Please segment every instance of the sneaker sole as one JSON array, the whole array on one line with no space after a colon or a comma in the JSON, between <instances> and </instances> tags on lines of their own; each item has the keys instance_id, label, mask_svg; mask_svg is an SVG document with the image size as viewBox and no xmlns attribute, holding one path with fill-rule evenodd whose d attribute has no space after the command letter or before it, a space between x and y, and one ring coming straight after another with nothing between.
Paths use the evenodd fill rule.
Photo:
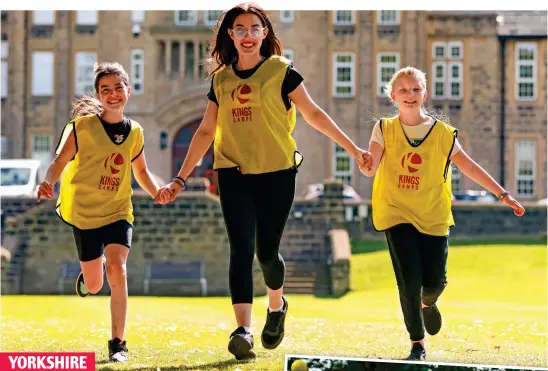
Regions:
<instances>
[{"instance_id":1,"label":"sneaker sole","mask_svg":"<svg viewBox=\"0 0 548 371\"><path fill-rule=\"evenodd\" d=\"M80 272L79 276L77 278L75 285L75 290L76 292L79 297L86 297L90 295L89 291L87 294L86 294L80 291L79 286L80 288L80 282L83 282L83 272Z\"/></svg>"},{"instance_id":2,"label":"sneaker sole","mask_svg":"<svg viewBox=\"0 0 548 371\"><path fill-rule=\"evenodd\" d=\"M437 306L433 307L431 312L429 316L428 317L428 321L425 321L424 325L427 333L432 336L436 335L441 330L442 324L442 319L441 314L438 309ZM423 312L423 318L424 316L424 310Z\"/></svg>"},{"instance_id":3,"label":"sneaker sole","mask_svg":"<svg viewBox=\"0 0 548 371\"><path fill-rule=\"evenodd\" d=\"M281 334L279 340L273 344L266 344L263 337L264 336L264 332L261 336L261 341L262 345L265 349L272 350L278 347L282 342L284 338L285 333L285 329ZM288 307L288 303L286 300L286 311L283 320L284 326L285 328L285 320L287 315Z\"/></svg>"},{"instance_id":4,"label":"sneaker sole","mask_svg":"<svg viewBox=\"0 0 548 371\"><path fill-rule=\"evenodd\" d=\"M228 345L228 349L230 353L234 355L237 360L245 360L252 359L256 358L256 354L252 351L252 347L250 343L248 343L245 339L241 337L236 335L231 338Z\"/></svg>"}]
</instances>

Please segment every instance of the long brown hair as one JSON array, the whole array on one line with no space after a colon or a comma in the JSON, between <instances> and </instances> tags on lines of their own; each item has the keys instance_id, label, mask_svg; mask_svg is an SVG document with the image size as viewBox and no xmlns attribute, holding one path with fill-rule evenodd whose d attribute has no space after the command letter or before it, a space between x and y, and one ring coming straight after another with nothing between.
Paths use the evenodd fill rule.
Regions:
<instances>
[{"instance_id":1,"label":"long brown hair","mask_svg":"<svg viewBox=\"0 0 548 371\"><path fill-rule=\"evenodd\" d=\"M105 76L113 75L117 75L121 77L123 83L129 88L129 77L122 65L116 62L98 62L94 64L94 84L95 92L98 93L100 79ZM85 95L74 101L71 116L72 119L92 114L101 114L104 109L100 101L95 96L89 95Z\"/></svg>"},{"instance_id":2,"label":"long brown hair","mask_svg":"<svg viewBox=\"0 0 548 371\"><path fill-rule=\"evenodd\" d=\"M211 55L209 61L209 77L213 76L215 72L224 66L230 65L238 60L238 53L228 32L232 27L236 18L241 14L250 13L257 15L261 21L263 27L269 28L266 38L262 42L260 50L260 54L267 58L273 55L282 55L282 46L280 41L275 34L273 25L269 16L263 8L256 3L249 2L237 5L225 13L219 18L211 46Z\"/></svg>"}]
</instances>

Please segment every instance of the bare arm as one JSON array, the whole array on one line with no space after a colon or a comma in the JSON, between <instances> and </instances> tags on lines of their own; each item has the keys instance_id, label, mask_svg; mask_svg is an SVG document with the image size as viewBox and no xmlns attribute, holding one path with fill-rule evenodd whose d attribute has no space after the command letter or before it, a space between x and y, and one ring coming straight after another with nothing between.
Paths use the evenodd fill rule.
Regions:
<instances>
[{"instance_id":1,"label":"bare arm","mask_svg":"<svg viewBox=\"0 0 548 371\"><path fill-rule=\"evenodd\" d=\"M53 197L53 187L57 182L67 164L73 159L77 152L76 141L74 131L71 130L60 151L50 165L47 171L43 182L40 184L37 195L37 200L39 203L42 196L50 201Z\"/></svg>"},{"instance_id":2,"label":"bare arm","mask_svg":"<svg viewBox=\"0 0 548 371\"><path fill-rule=\"evenodd\" d=\"M294 91L289 94L289 98L294 102L308 124L328 137L343 148L360 163L363 163L362 154L364 151L357 147L354 143L337 125L309 96L303 83L301 83Z\"/></svg>"},{"instance_id":3,"label":"bare arm","mask_svg":"<svg viewBox=\"0 0 548 371\"><path fill-rule=\"evenodd\" d=\"M139 156L132 162L132 167L133 173L137 182L152 198L155 198L158 191L159 187L153 176L149 170L148 170L145 156L144 149Z\"/></svg>"},{"instance_id":4,"label":"bare arm","mask_svg":"<svg viewBox=\"0 0 548 371\"><path fill-rule=\"evenodd\" d=\"M208 103L204 117L199 127L192 138L189 150L178 174L182 179L186 179L210 147L215 138L218 108L216 104L208 100Z\"/></svg>"},{"instance_id":5,"label":"bare arm","mask_svg":"<svg viewBox=\"0 0 548 371\"><path fill-rule=\"evenodd\" d=\"M462 149L452 156L451 159L463 173L472 180L490 192L497 196L504 192L504 189L478 164L474 160L469 157L463 149Z\"/></svg>"},{"instance_id":6,"label":"bare arm","mask_svg":"<svg viewBox=\"0 0 548 371\"><path fill-rule=\"evenodd\" d=\"M44 180L52 185L56 183L67 164L73 159L77 152L75 136L73 131L71 131L60 152L55 158L48 169Z\"/></svg>"},{"instance_id":7,"label":"bare arm","mask_svg":"<svg viewBox=\"0 0 548 371\"><path fill-rule=\"evenodd\" d=\"M362 173L368 177L372 177L375 175L381 161L384 153L384 149L378 142L372 141L369 148L368 152L370 153L370 160L371 166L366 166L362 169L360 169Z\"/></svg>"},{"instance_id":8,"label":"bare arm","mask_svg":"<svg viewBox=\"0 0 548 371\"><path fill-rule=\"evenodd\" d=\"M187 178L199 161L205 154L210 147L216 135L217 115L218 109L217 105L209 100L202 122L192 138L188 152L177 176L183 179ZM156 203L163 204L173 201L178 193L183 189L182 182L176 180L161 188L156 197Z\"/></svg>"},{"instance_id":9,"label":"bare arm","mask_svg":"<svg viewBox=\"0 0 548 371\"><path fill-rule=\"evenodd\" d=\"M483 168L467 155L465 151L462 149L450 158L464 174L472 180L498 197L505 191ZM524 207L509 194L502 199L502 201L513 209L516 216L523 216L525 212Z\"/></svg>"}]
</instances>

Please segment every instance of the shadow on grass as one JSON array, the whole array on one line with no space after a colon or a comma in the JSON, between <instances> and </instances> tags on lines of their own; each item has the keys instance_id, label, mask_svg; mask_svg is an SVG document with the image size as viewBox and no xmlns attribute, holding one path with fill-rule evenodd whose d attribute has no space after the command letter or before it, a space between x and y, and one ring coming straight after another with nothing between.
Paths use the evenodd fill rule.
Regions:
<instances>
[{"instance_id":1,"label":"shadow on grass","mask_svg":"<svg viewBox=\"0 0 548 371\"><path fill-rule=\"evenodd\" d=\"M130 370L141 371L150 370L155 371L159 370L163 371L190 370L225 369L229 369L233 366L240 364L246 364L254 362L252 361L240 361L233 359L228 360L220 361L195 365L185 365L183 364L167 366L158 365L154 366L141 366L131 367ZM101 367L100 370L106 370L110 371L121 370L117 367L110 367ZM96 365L108 364L115 365L119 365L105 360L96 362Z\"/></svg>"}]
</instances>

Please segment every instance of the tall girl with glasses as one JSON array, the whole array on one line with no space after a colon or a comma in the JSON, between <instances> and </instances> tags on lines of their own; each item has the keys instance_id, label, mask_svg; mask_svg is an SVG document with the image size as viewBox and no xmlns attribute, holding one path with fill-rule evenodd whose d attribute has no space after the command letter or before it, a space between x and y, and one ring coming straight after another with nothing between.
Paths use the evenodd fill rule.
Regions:
<instances>
[{"instance_id":1,"label":"tall girl with glasses","mask_svg":"<svg viewBox=\"0 0 548 371\"><path fill-rule=\"evenodd\" d=\"M236 6L220 17L212 44L211 61L212 86L208 94L209 101L202 123L192 139L189 151L177 177L185 180L214 140L214 167L218 174L220 200L230 244L229 285L237 326L230 336L228 349L238 360L256 358L251 330L251 316L253 297L253 282L252 267L255 251L264 276L269 301L266 320L261 337L263 348L274 349L283 341L288 302L283 295L285 264L279 252L281 238L294 200L297 169L301 165L302 159L292 135L296 122L296 106L309 124L345 149L362 166L364 153L308 95L301 76L290 61L283 57L281 42L276 36L270 18L260 6L254 3L245 3ZM182 189L180 182L172 182L160 190L160 200L165 193L172 201Z\"/></svg>"}]
</instances>

